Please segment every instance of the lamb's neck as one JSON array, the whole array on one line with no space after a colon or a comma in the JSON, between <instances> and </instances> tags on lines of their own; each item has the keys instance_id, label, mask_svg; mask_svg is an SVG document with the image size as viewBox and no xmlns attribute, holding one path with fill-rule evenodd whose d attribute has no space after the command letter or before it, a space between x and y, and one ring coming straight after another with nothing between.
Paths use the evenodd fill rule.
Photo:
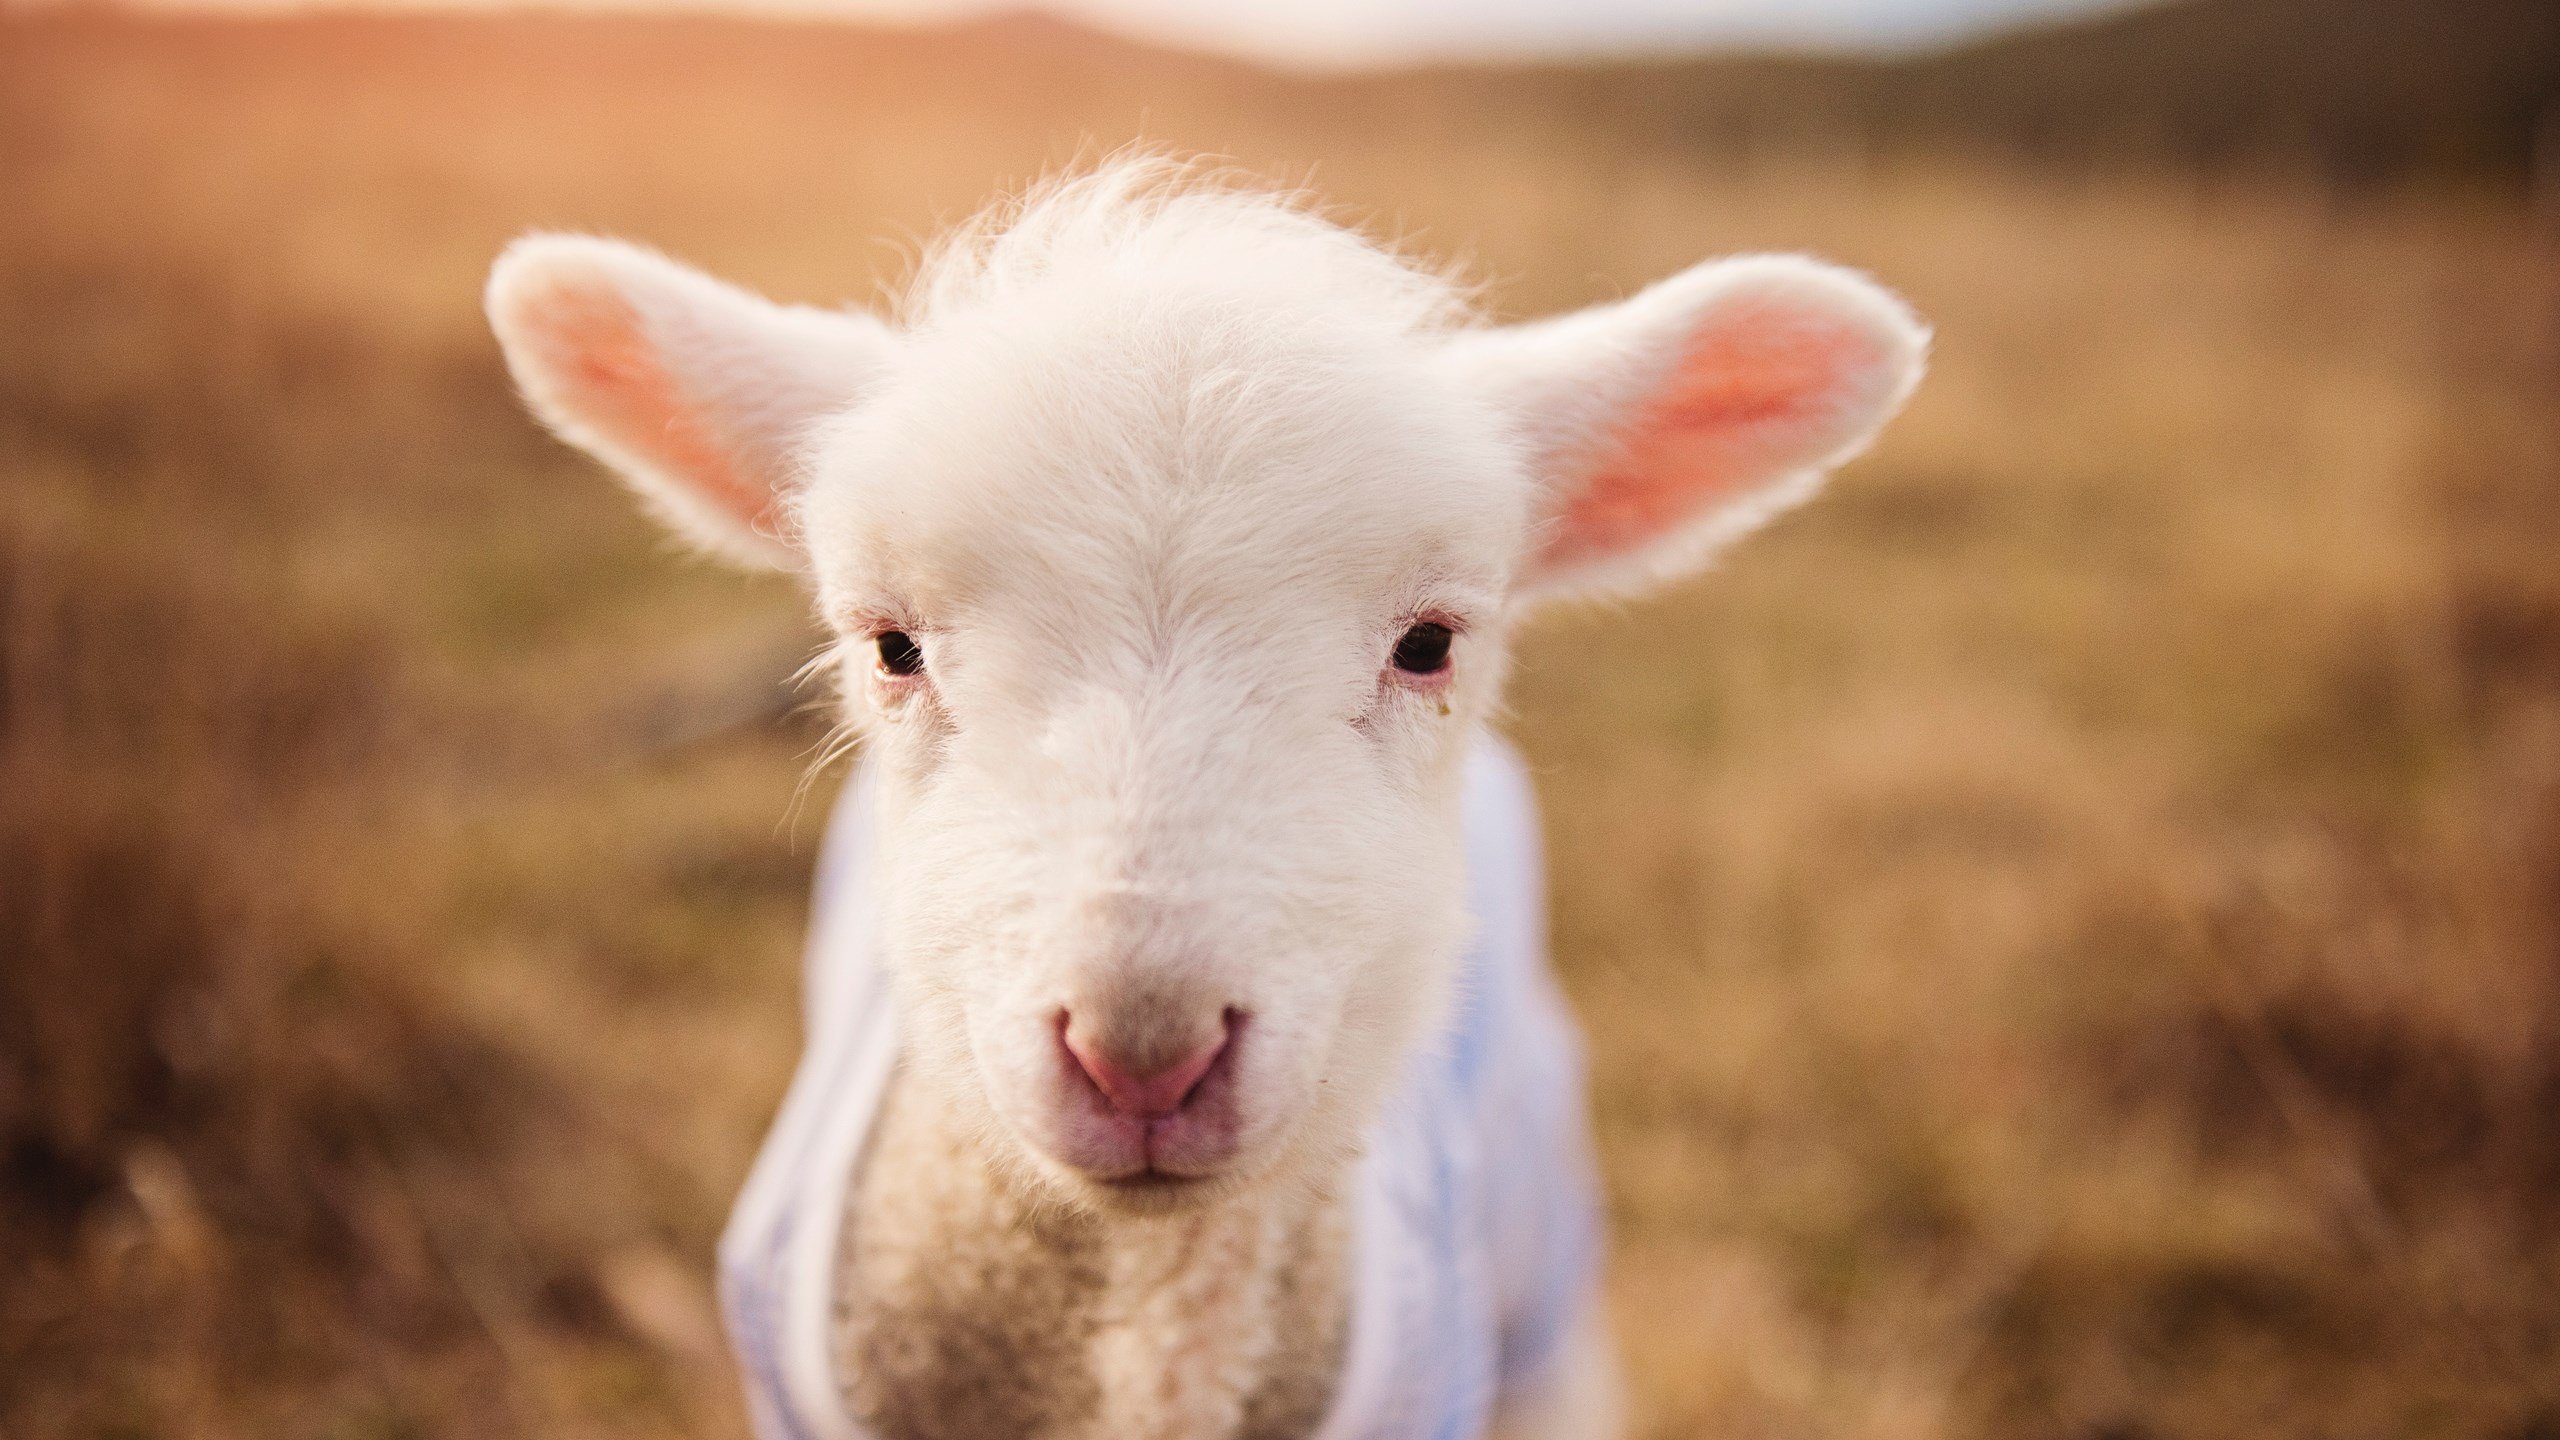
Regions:
<instances>
[{"instance_id":1,"label":"lamb's neck","mask_svg":"<svg viewBox=\"0 0 2560 1440\"><path fill-rule=\"evenodd\" d=\"M1062 1206L982 1152L972 1130L922 1084L894 1082L849 1198L835 1287L837 1365L852 1412L881 1440L1000 1435L1165 1440L1302 1437L1314 1431L1330 1401L1341 1364L1350 1290L1350 1213L1340 1187L1278 1187L1161 1217L1098 1215Z\"/></svg>"}]
</instances>

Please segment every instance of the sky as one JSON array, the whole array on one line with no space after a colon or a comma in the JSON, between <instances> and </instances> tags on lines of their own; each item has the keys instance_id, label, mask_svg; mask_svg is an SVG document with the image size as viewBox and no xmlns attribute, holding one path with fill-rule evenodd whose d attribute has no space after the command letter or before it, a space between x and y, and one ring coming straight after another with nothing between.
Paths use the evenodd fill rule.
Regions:
<instances>
[{"instance_id":1,"label":"sky","mask_svg":"<svg viewBox=\"0 0 2560 1440\"><path fill-rule=\"evenodd\" d=\"M1950 41L2006 24L2121 6L2129 0L530 0L547 8L678 9L833 16L860 22L925 23L1008 10L1037 9L1140 40L1297 66L1336 68L1438 59L1605 55L1746 45L1901 51ZM521 0L140 0L145 4L186 9L420 8L505 8Z\"/></svg>"},{"instance_id":2,"label":"sky","mask_svg":"<svg viewBox=\"0 0 2560 1440\"><path fill-rule=\"evenodd\" d=\"M1997 26L2106 8L2123 0L1041 0L1040 8L1143 39L1298 63L1351 64L1430 58L1608 53L1746 44L1901 50L1953 40ZM870 3L950 10L950 0L866 0Z\"/></svg>"}]
</instances>

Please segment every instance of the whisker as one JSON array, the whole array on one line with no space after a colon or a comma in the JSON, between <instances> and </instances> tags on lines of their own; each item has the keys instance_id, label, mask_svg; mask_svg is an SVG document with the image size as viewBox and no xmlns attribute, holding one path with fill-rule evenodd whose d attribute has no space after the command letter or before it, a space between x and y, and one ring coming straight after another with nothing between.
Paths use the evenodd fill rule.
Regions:
<instances>
[{"instance_id":1,"label":"whisker","mask_svg":"<svg viewBox=\"0 0 2560 1440\"><path fill-rule=\"evenodd\" d=\"M782 822L785 828L796 822L812 788L819 778L852 752L860 741L860 729L847 719L839 719L814 748L814 757L804 768L785 810Z\"/></svg>"}]
</instances>

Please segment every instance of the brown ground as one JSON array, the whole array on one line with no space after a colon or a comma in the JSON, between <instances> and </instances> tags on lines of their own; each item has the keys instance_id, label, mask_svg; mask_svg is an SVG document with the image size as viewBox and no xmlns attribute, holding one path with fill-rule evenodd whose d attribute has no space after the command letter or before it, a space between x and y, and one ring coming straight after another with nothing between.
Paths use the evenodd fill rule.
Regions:
<instances>
[{"instance_id":1,"label":"brown ground","mask_svg":"<svg viewBox=\"0 0 2560 1440\"><path fill-rule=\"evenodd\" d=\"M1761 144L1717 156L1503 102L1501 85L1315 87L1117 52L1031 26L938 40L645 22L185 27L0 21L0 1277L0 1433L48 1437L737 1436L742 1422L707 1303L709 1245L793 1055L793 952L822 781L792 807L815 724L781 716L771 685L808 643L788 588L674 560L610 485L519 417L475 313L479 275L507 235L536 223L629 233L795 299L866 298L916 234L1096 136L1229 152L1438 250L1467 250L1514 314L1606 296L1722 249L1804 247L1875 269L1940 325L1939 365L1907 420L1819 506L1668 599L1545 623L1528 645L1511 729L1542 770L1556 864L1557 956L1590 1023L1618 1246L1613 1288L1645 1436L2552 1436L2560 1433L2560 264L2512 197L2420 183L2344 196L2284 179Z\"/></svg>"}]
</instances>

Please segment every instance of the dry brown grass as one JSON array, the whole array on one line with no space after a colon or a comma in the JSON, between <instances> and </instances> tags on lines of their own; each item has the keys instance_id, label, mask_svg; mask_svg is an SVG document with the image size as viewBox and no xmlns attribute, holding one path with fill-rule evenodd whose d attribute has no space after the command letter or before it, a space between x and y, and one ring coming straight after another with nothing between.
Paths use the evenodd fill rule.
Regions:
<instances>
[{"instance_id":1,"label":"dry brown grass","mask_svg":"<svg viewBox=\"0 0 2560 1440\"><path fill-rule=\"evenodd\" d=\"M1701 160L1501 104L1499 88L1304 87L1016 32L881 40L671 22L157 27L78 20L0 26L0 764L0 1428L13 1437L741 1434L707 1305L709 1244L787 1069L810 812L781 821L813 730L769 702L803 635L787 590L672 561L612 488L518 417L475 317L479 273L506 235L534 223L626 231L794 298L860 298L902 262L893 245L1096 136L1223 151L1440 248L1468 248L1520 313L1606 295L1721 248L1809 247L1887 275L1941 325L1940 365L1907 422L1822 505L1674 597L1542 625L1527 647L1512 727L1545 777L1561 965L1591 1024L1618 1247L1613 1283L1645 1436L2551 1436L2560 1421L2560 485L2554 454L2554 261L2511 204L2445 192L2342 200L2272 178L2037 175L1954 158Z\"/></svg>"}]
</instances>

